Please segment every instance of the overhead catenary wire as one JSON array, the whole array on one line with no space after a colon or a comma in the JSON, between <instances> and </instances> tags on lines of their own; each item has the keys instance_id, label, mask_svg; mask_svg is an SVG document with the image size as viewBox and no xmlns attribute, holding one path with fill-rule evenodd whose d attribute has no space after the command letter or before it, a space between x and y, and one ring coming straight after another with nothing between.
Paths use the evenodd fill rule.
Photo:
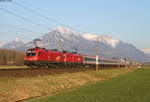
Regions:
<instances>
[{"instance_id":1,"label":"overhead catenary wire","mask_svg":"<svg viewBox=\"0 0 150 102\"><path fill-rule=\"evenodd\" d=\"M35 31L29 30L21 27L13 26L15 25L4 24L0 22L0 26L2 26L0 28L3 28L4 26L10 28L19 30L24 32L28 32L34 34L40 34L40 35L44 33L40 33ZM9 37L12 36L10 37L14 37L14 35L12 35L12 31L10 35L9 33ZM8 32L13 30L7 29L7 33ZM28 36L28 37L23 36L26 38L32 38ZM5 30L3 29L1 30L0 31Z\"/></svg>"},{"instance_id":2,"label":"overhead catenary wire","mask_svg":"<svg viewBox=\"0 0 150 102\"><path fill-rule=\"evenodd\" d=\"M65 24L61 22L50 17L44 15L28 7L26 7L26 6L19 3L15 1L10 2L16 5L29 11L43 18L55 23L63 26L66 27L76 30L78 30L70 25L66 24Z\"/></svg>"},{"instance_id":3,"label":"overhead catenary wire","mask_svg":"<svg viewBox=\"0 0 150 102\"><path fill-rule=\"evenodd\" d=\"M9 14L17 17L24 20L36 25L40 26L41 27L49 30L50 28L50 27L43 25L39 23L37 23L29 19L22 16L16 14L3 8L0 8L0 10Z\"/></svg>"},{"instance_id":4,"label":"overhead catenary wire","mask_svg":"<svg viewBox=\"0 0 150 102\"><path fill-rule=\"evenodd\" d=\"M5 26L11 28L12 28L23 31L34 33L39 34L43 34L35 31L30 30L20 27L19 27L12 25L4 24L0 23L0 26Z\"/></svg>"},{"instance_id":5,"label":"overhead catenary wire","mask_svg":"<svg viewBox=\"0 0 150 102\"><path fill-rule=\"evenodd\" d=\"M14 33L12 33L12 30L8 29L3 30L5 29L1 29L3 27L0 27L0 35L1 34L5 34L6 31L9 38L11 38L9 37L14 38L15 34L14 36ZM25 37L23 38L31 38L29 37L23 36ZM20 37L19 35L18 37ZM17 37L17 36L16 35L16 37Z\"/></svg>"},{"instance_id":6,"label":"overhead catenary wire","mask_svg":"<svg viewBox=\"0 0 150 102\"><path fill-rule=\"evenodd\" d=\"M54 19L50 17L44 15L36 11L31 8L27 7L26 6L19 3L15 1L10 2L18 6L31 12L43 18L55 23L63 26L68 27L72 29L77 29L67 24L62 23L57 20ZM0 9L1 10L10 14L18 17L31 23L35 24L44 28L49 29L49 27L42 25L39 23L37 23L31 20L24 17L11 12L5 9L1 8ZM76 45L77 47L77 44Z\"/></svg>"}]
</instances>

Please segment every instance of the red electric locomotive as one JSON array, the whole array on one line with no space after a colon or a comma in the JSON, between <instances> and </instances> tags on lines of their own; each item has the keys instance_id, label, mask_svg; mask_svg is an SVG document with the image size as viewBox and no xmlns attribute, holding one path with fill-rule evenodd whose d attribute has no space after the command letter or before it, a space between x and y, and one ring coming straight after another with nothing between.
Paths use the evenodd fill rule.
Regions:
<instances>
[{"instance_id":1,"label":"red electric locomotive","mask_svg":"<svg viewBox=\"0 0 150 102\"><path fill-rule=\"evenodd\" d=\"M49 67L55 65L78 65L82 64L83 60L83 58L80 54L72 53L66 51L62 51L61 53L61 51L53 50L48 50L44 48L35 47L35 48L28 49L26 52L26 55L24 64L30 67L38 67L47 66Z\"/></svg>"}]
</instances>

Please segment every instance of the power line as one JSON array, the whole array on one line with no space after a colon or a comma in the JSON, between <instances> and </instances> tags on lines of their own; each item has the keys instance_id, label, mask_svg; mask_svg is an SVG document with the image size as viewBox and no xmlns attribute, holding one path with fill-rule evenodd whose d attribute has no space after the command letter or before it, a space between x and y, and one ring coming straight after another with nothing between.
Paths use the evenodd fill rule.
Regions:
<instances>
[{"instance_id":1,"label":"power line","mask_svg":"<svg viewBox=\"0 0 150 102\"><path fill-rule=\"evenodd\" d=\"M43 18L55 23L61 25L74 29L75 29L75 28L71 26L60 22L54 19L44 15L32 9L21 4L14 1L11 2L16 5L29 11L37 15L38 15ZM31 20L24 17L11 12L2 8L0 8L0 10L1 10L8 13L12 15L20 18L29 22L40 26L44 28L49 29L49 27L42 25ZM19 29L20 29L20 28L19 27Z\"/></svg>"},{"instance_id":2,"label":"power line","mask_svg":"<svg viewBox=\"0 0 150 102\"><path fill-rule=\"evenodd\" d=\"M0 23L1 26L5 26L11 28L17 29L22 31L31 32L31 33L37 33L40 34L39 32L33 31L32 30L29 30L21 27L17 27L12 25L8 25L8 24L2 24ZM41 33L42 34L42 33Z\"/></svg>"},{"instance_id":3,"label":"power line","mask_svg":"<svg viewBox=\"0 0 150 102\"><path fill-rule=\"evenodd\" d=\"M39 26L41 27L49 30L50 28L47 26L45 26L41 24L35 22L29 19L24 17L11 12L5 9L1 8L0 9L0 10L9 14L17 17L24 20Z\"/></svg>"},{"instance_id":4,"label":"power line","mask_svg":"<svg viewBox=\"0 0 150 102\"><path fill-rule=\"evenodd\" d=\"M0 21L0 25L1 27L0 28L3 28L5 26L7 27L16 29L22 31L30 32L36 34L42 34L44 33L40 33L35 31L30 30L20 27L12 26L14 25L2 24ZM9 35L9 36L14 37L14 35L10 34ZM28 36L29 37L23 36L26 38L32 38ZM7 32L12 30L8 29L7 28L8 31ZM2 31L1 29L0 31ZM5 29L3 29L3 30L4 30ZM12 33L12 32L11 31L11 33Z\"/></svg>"},{"instance_id":5,"label":"power line","mask_svg":"<svg viewBox=\"0 0 150 102\"><path fill-rule=\"evenodd\" d=\"M75 28L69 25L59 22L59 21L44 15L32 9L21 4L14 1L11 2L16 5L29 11L37 15L38 15L43 18L55 23L60 25L74 29L75 29Z\"/></svg>"},{"instance_id":6,"label":"power line","mask_svg":"<svg viewBox=\"0 0 150 102\"><path fill-rule=\"evenodd\" d=\"M3 37L4 36L6 35L5 32L7 32L7 36L7 37L11 37L12 38L13 37L14 39L14 36L18 36L13 34L12 35L12 30L8 29L7 30L7 31L3 29L0 30L0 35L2 33L3 34L4 33ZM28 37L24 36L26 38L30 38L32 37ZM1 26L0 28L2 28Z\"/></svg>"},{"instance_id":7,"label":"power line","mask_svg":"<svg viewBox=\"0 0 150 102\"><path fill-rule=\"evenodd\" d=\"M53 19L39 13L30 8L27 7L14 1L11 3L13 3L18 6L20 6L20 7L32 12L33 13L34 13L46 19L50 20L55 23L63 25L65 25Z\"/></svg>"}]
</instances>

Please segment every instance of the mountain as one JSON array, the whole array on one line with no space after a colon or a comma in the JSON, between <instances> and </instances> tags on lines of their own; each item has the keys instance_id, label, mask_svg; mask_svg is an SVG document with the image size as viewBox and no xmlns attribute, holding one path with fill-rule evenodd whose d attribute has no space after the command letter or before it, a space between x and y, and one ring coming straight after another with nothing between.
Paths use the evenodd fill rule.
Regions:
<instances>
[{"instance_id":1,"label":"mountain","mask_svg":"<svg viewBox=\"0 0 150 102\"><path fill-rule=\"evenodd\" d=\"M144 48L140 50L142 51L149 56L150 56L150 48Z\"/></svg>"},{"instance_id":2,"label":"mountain","mask_svg":"<svg viewBox=\"0 0 150 102\"><path fill-rule=\"evenodd\" d=\"M98 41L110 46L114 48L116 47L116 45L121 41L118 40L105 35L98 35ZM97 35L91 34L84 34L83 37L88 40L96 41L97 39Z\"/></svg>"},{"instance_id":3,"label":"mountain","mask_svg":"<svg viewBox=\"0 0 150 102\"><path fill-rule=\"evenodd\" d=\"M150 58L144 53L133 45L131 44L125 43L121 41L105 35L99 35L98 38L100 43L99 45L101 54L105 57L112 57L127 58L136 60L141 61L146 61L150 60ZM84 38L94 42L95 40L96 42L97 36L98 35L90 34L86 34L82 36L84 37ZM104 47L103 48L103 43L106 46Z\"/></svg>"},{"instance_id":4,"label":"mountain","mask_svg":"<svg viewBox=\"0 0 150 102\"><path fill-rule=\"evenodd\" d=\"M61 50L63 49L64 50L70 51L72 52L78 50L78 53L83 54L95 55L96 49L95 38L96 40L97 36L93 34L85 34L81 35L81 34L69 29L62 27L57 27L49 32L49 33L42 36L36 39L40 39L43 41L38 43L38 46L43 47L50 49L55 49L57 48ZM100 57L117 58L126 58L133 59L139 61L150 61L150 57L148 57L145 53L138 49L133 45L131 44L125 43L121 41L108 36L102 35L100 35L98 44L99 46L99 51ZM23 50L34 47L36 46L33 43L33 41L30 42L22 46L15 48L17 50Z\"/></svg>"},{"instance_id":5,"label":"mountain","mask_svg":"<svg viewBox=\"0 0 150 102\"><path fill-rule=\"evenodd\" d=\"M88 45L92 45L92 43L88 40L87 40L84 38L78 33L66 28L60 27L58 27L54 29L47 34L42 36L36 39L41 39L42 41L42 42L38 44L38 46L43 47L50 49L55 49L59 47L62 48L63 46L63 50L72 51L74 51L75 47L77 46L81 47L79 48L78 48L80 52L80 53L84 51L80 49L82 47L80 46L84 47L82 46L86 47ZM35 44L34 46L33 41L32 41L28 43L23 46L17 48L17 50L24 50L28 48L35 47ZM60 44L59 45L60 41L62 43L61 46L59 46ZM88 50L90 50L89 48ZM85 50L84 52L86 52Z\"/></svg>"},{"instance_id":6,"label":"mountain","mask_svg":"<svg viewBox=\"0 0 150 102\"><path fill-rule=\"evenodd\" d=\"M5 43L0 42L0 46L1 48L4 44Z\"/></svg>"},{"instance_id":7,"label":"mountain","mask_svg":"<svg viewBox=\"0 0 150 102\"><path fill-rule=\"evenodd\" d=\"M1 48L10 49L15 49L19 47L24 45L26 43L22 41L24 40L21 40L21 39L17 37L15 40L4 44L5 45L1 46Z\"/></svg>"}]
</instances>

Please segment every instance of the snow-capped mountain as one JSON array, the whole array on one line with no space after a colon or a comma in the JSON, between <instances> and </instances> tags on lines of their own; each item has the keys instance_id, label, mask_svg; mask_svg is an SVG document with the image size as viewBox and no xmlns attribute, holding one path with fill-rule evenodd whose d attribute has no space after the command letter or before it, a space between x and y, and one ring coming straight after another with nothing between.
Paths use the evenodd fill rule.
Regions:
<instances>
[{"instance_id":1,"label":"snow-capped mountain","mask_svg":"<svg viewBox=\"0 0 150 102\"><path fill-rule=\"evenodd\" d=\"M96 41L98 37L98 41L108 45L114 48L116 47L116 46L120 41L111 37L104 35L99 35L89 34L85 34L82 36L86 39Z\"/></svg>"},{"instance_id":2,"label":"snow-capped mountain","mask_svg":"<svg viewBox=\"0 0 150 102\"><path fill-rule=\"evenodd\" d=\"M140 50L143 51L146 55L147 53L149 57L150 55L150 48L144 48Z\"/></svg>"},{"instance_id":3,"label":"snow-capped mountain","mask_svg":"<svg viewBox=\"0 0 150 102\"><path fill-rule=\"evenodd\" d=\"M150 48L143 48L141 49L144 53L149 54L150 54Z\"/></svg>"},{"instance_id":4,"label":"snow-capped mountain","mask_svg":"<svg viewBox=\"0 0 150 102\"><path fill-rule=\"evenodd\" d=\"M9 42L3 45L1 48L10 49L14 49L24 45L25 43L23 40L18 37L13 41Z\"/></svg>"},{"instance_id":5,"label":"snow-capped mountain","mask_svg":"<svg viewBox=\"0 0 150 102\"><path fill-rule=\"evenodd\" d=\"M95 41L97 37L97 35L91 34L87 34L81 35L81 34L69 29L62 27L57 27L49 32L49 33L42 36L36 39L40 39L43 41L38 43L38 46L44 47L50 49L57 49L71 51L78 51L78 53L83 54L95 55L96 50L96 46ZM100 57L119 58L127 58L136 60L141 61L150 61L150 58L144 53L131 44L128 44L121 41L107 36L101 35L99 37L99 51ZM15 48L15 49L19 50L23 50L34 47L36 46L33 43L33 41L30 42L22 46Z\"/></svg>"},{"instance_id":6,"label":"snow-capped mountain","mask_svg":"<svg viewBox=\"0 0 150 102\"><path fill-rule=\"evenodd\" d=\"M107 57L112 57L127 58L136 60L141 61L150 61L150 58L144 53L133 45L131 44L125 43L121 41L105 35L98 35L98 37L100 44L99 42L100 51L102 55L102 56ZM97 35L91 34L87 34L83 35L84 38L94 42L95 41L97 40Z\"/></svg>"},{"instance_id":7,"label":"snow-capped mountain","mask_svg":"<svg viewBox=\"0 0 150 102\"><path fill-rule=\"evenodd\" d=\"M1 42L0 42L0 48L5 44Z\"/></svg>"},{"instance_id":8,"label":"snow-capped mountain","mask_svg":"<svg viewBox=\"0 0 150 102\"><path fill-rule=\"evenodd\" d=\"M76 50L75 46L76 48L78 45L78 49L80 52L80 53L84 51L79 49L81 49L81 47L85 46L83 47L86 48L89 50L90 50L88 46L89 45L90 45L93 43L91 42L90 41L85 39L78 33L63 27L58 27L56 28L55 28L47 34L45 34L45 35L38 38L39 39L43 40L42 41L42 42L38 44L38 46L43 47L50 49L57 49L59 48L63 50L72 51ZM32 41L28 43L23 46L18 48L19 50L22 49L23 49L23 50L28 48L35 47L35 44L34 46L33 41ZM86 52L85 50L84 52ZM87 52L88 54L88 51Z\"/></svg>"}]
</instances>

